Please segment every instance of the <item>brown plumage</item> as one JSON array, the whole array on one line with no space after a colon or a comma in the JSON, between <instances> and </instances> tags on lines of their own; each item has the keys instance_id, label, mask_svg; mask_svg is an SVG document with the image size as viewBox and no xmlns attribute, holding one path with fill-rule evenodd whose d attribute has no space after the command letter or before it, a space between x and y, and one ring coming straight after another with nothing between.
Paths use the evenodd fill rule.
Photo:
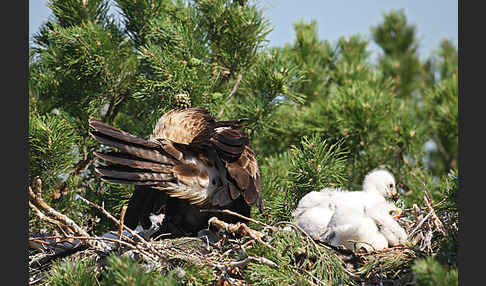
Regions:
<instances>
[{"instance_id":1,"label":"brown plumage","mask_svg":"<svg viewBox=\"0 0 486 286\"><path fill-rule=\"evenodd\" d=\"M93 131L89 134L99 142L117 149L106 153L94 153L98 157L113 164L95 167L103 180L116 183L137 185L130 200L125 217L125 224L133 229L138 223L146 228L151 225L149 215L163 212L165 216L162 231L169 232L174 236L193 235L207 226L207 221L214 213L199 212L203 209L228 209L250 217L250 207L255 204L262 210L260 176L255 155L249 144L248 137L240 121L216 121L204 108L173 109L162 116L157 123L152 134L148 140L141 139L92 118L88 122ZM239 221L234 217L222 217L229 222Z\"/></svg>"}]
</instances>

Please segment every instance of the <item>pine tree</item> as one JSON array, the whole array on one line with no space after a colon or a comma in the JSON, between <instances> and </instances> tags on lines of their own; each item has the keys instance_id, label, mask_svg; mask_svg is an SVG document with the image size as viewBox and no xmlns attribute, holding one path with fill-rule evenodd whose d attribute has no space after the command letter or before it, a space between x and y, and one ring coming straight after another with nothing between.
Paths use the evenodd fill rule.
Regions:
<instances>
[{"instance_id":1,"label":"pine tree","mask_svg":"<svg viewBox=\"0 0 486 286\"><path fill-rule=\"evenodd\" d=\"M399 96L404 97L410 97L415 89L418 82L418 78L420 70L420 62L417 54L418 44L416 37L416 27L407 24L407 19L402 9L398 11L393 11L384 15L384 21L377 26L372 28L372 35L375 42L382 48L384 53L379 59L380 68L386 77L392 78L396 85L396 91Z\"/></svg>"},{"instance_id":2,"label":"pine tree","mask_svg":"<svg viewBox=\"0 0 486 286\"><path fill-rule=\"evenodd\" d=\"M317 22L306 23L301 20L295 24L296 41L281 47L268 48L266 38L272 27L256 4L250 1L215 0L173 1L151 0L114 0L66 1L52 0L48 3L54 14L39 30L32 39L29 58L29 183L40 176L47 202L90 232L99 234L116 226L111 221L76 198L77 193L100 205L117 217L133 191L130 186L102 182L93 170L97 163L92 152L105 149L88 136L88 118L92 116L143 138L147 138L159 117L172 108L183 105L204 107L220 119L247 118L247 129L259 163L262 181L263 213L253 212L252 216L268 224L289 220L298 200L309 191L338 186L358 190L365 174L375 167L388 167L398 180L403 205L421 204L426 189L435 201L447 201L440 214L457 214L457 185L450 178L457 175L458 118L457 49L448 41L443 41L435 54L423 61L419 59L415 27L409 25L403 11L385 12L382 22L371 28L372 40L383 49L376 64L370 60L369 41L359 34L333 42L317 38ZM242 277L256 284L287 283L306 283L308 276L289 276L298 265L293 255L302 241L285 235L275 240L279 253L286 249L291 252L278 258L281 263L277 269L250 263ZM127 260L112 257L104 277L118 278L121 286L129 275L136 281L154 281L158 273L140 274L140 268ZM313 264L309 273L333 285L352 282L332 254L326 252L327 262ZM66 285L62 277L82 277L94 267L90 264L73 266L67 262L55 267L50 278L54 285ZM211 279L211 269L187 266L189 283L204 284ZM455 230L450 228L450 240L436 242L443 258L456 252ZM434 273L442 273L435 261L417 262L414 269L422 279L430 267ZM50 232L56 229L29 213L29 228ZM270 256L276 254L265 248L255 248L254 255ZM435 142L434 150L424 148L426 142ZM120 17L109 14L110 8L116 8ZM451 271L451 280L458 279Z\"/></svg>"}]
</instances>

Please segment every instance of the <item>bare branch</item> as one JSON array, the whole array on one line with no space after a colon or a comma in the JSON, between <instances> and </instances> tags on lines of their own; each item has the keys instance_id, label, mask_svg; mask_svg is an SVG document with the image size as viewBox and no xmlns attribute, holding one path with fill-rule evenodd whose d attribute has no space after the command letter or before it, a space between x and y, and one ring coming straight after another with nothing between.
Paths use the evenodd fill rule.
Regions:
<instances>
[{"instance_id":1,"label":"bare branch","mask_svg":"<svg viewBox=\"0 0 486 286\"><path fill-rule=\"evenodd\" d=\"M229 266L232 267L243 267L247 265L247 264L251 262L255 262L260 264L264 264L269 266L272 267L277 267L277 264L274 262L264 257L262 257L248 256L248 257L242 260L229 263Z\"/></svg>"},{"instance_id":2,"label":"bare branch","mask_svg":"<svg viewBox=\"0 0 486 286\"><path fill-rule=\"evenodd\" d=\"M433 220L436 227L444 236L447 236L447 234L442 223L436 214L435 211L432 206L429 199L428 198L432 196L427 192L425 196L424 194L424 201L427 207L430 211L434 220Z\"/></svg>"},{"instance_id":3,"label":"bare branch","mask_svg":"<svg viewBox=\"0 0 486 286\"><path fill-rule=\"evenodd\" d=\"M208 220L208 224L211 225L215 226L216 228L224 230L231 233L242 235L247 235L261 243L266 246L272 249L274 249L273 247L263 241L264 234L258 231L254 230L249 227L244 223L240 222L234 224L228 223L225 222L215 217L213 217Z\"/></svg>"},{"instance_id":4,"label":"bare branch","mask_svg":"<svg viewBox=\"0 0 486 286\"><path fill-rule=\"evenodd\" d=\"M41 187L42 187L40 178L36 177L34 186L35 188L35 193L30 186L28 187L29 197L30 202L37 207L43 211L47 213L48 216L57 221L61 224L66 226L70 230L74 233L84 236L88 237L90 236L85 230L80 227L71 219L65 215L57 211L51 207L46 203L44 201L42 197L42 192Z\"/></svg>"},{"instance_id":5,"label":"bare branch","mask_svg":"<svg viewBox=\"0 0 486 286\"><path fill-rule=\"evenodd\" d=\"M145 247L149 249L155 253L160 257L165 259L166 257L154 248L153 246L137 233L126 226L108 212L102 207L86 199L79 195L77 195L77 197L87 204L96 208L99 210L106 216L113 221L123 229L127 230L132 236L137 238L142 244Z\"/></svg>"},{"instance_id":6,"label":"bare branch","mask_svg":"<svg viewBox=\"0 0 486 286\"><path fill-rule=\"evenodd\" d=\"M235 83L231 91L221 109L218 113L216 117L216 119L220 118L222 116L224 109L225 106L230 102L238 87L240 83L242 78L242 74L239 74L236 79Z\"/></svg>"},{"instance_id":7,"label":"bare branch","mask_svg":"<svg viewBox=\"0 0 486 286\"><path fill-rule=\"evenodd\" d=\"M122 207L120 218L119 231L118 239L121 239L122 234L124 225L124 218L126 213L127 207L126 205Z\"/></svg>"},{"instance_id":8,"label":"bare branch","mask_svg":"<svg viewBox=\"0 0 486 286\"><path fill-rule=\"evenodd\" d=\"M33 210L35 215L40 219L49 223L57 225L58 227L62 229L62 226L59 221L58 221L47 216L38 209L33 203L29 201L29 207Z\"/></svg>"},{"instance_id":9,"label":"bare branch","mask_svg":"<svg viewBox=\"0 0 486 286\"><path fill-rule=\"evenodd\" d=\"M270 228L272 228L272 227L264 223L251 218L247 217L235 212L231 211L227 209L220 210L218 209L203 209L205 210L200 210L200 212L210 212L226 214L230 215L243 219L247 221L252 222L258 225Z\"/></svg>"},{"instance_id":10,"label":"bare branch","mask_svg":"<svg viewBox=\"0 0 486 286\"><path fill-rule=\"evenodd\" d=\"M409 239L411 239L417 230L420 229L420 228L423 224L432 214L432 212L429 212L417 225L410 233L409 235Z\"/></svg>"}]
</instances>

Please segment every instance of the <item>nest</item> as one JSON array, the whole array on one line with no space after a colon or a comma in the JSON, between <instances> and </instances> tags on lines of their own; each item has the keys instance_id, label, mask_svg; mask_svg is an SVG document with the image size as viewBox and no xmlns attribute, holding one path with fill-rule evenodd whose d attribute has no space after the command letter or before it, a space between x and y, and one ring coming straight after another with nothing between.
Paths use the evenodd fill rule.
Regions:
<instances>
[{"instance_id":1,"label":"nest","mask_svg":"<svg viewBox=\"0 0 486 286\"><path fill-rule=\"evenodd\" d=\"M336 283L335 278L319 275L319 271L342 272L358 285L404 285L413 283L413 275L411 267L415 259L422 257L433 255L438 243L448 235L444 224L457 228L457 217L449 215L439 218L434 209L428 196L424 196L424 207L415 206L403 211L403 215L398 221L409 235L409 243L375 252L359 252L355 253L345 249L333 247L313 240L297 226L289 222L280 222L273 225L268 225L250 218L245 218L249 223L229 224L214 217L210 219L209 224L215 235L204 235L200 237L187 237L171 239L148 240L120 223L123 219L118 220L101 207L82 198L86 203L98 209L120 226L120 232L114 232L111 237L90 235L79 227L70 219L59 213L43 202L41 194L40 180L33 190L29 187L30 205L39 218L57 225L62 230L62 234L46 236L31 233L29 253L29 273L31 284L40 284L45 278L45 274L55 259L66 257L74 259L82 259L93 256L102 269L108 255L114 252L140 261L148 271L168 271L172 269L182 269L188 265L210 269L214 285L246 285L245 272L249 265L259 265L272 269L288 269L301 278L310 285L327 285ZM289 237L289 232L295 237L295 241L290 243L283 239ZM275 259L287 251L288 260ZM226 214L239 215L223 209ZM179 276L183 280L184 272ZM337 265L330 262L337 261Z\"/></svg>"}]
</instances>

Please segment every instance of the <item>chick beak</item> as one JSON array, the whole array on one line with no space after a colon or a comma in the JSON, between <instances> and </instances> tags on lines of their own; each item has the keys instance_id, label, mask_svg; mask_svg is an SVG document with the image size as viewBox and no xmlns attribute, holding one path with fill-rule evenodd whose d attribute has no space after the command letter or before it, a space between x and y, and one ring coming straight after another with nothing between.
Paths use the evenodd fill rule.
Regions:
<instances>
[{"instance_id":1,"label":"chick beak","mask_svg":"<svg viewBox=\"0 0 486 286\"><path fill-rule=\"evenodd\" d=\"M402 210L401 208L397 208L395 212L396 213L393 217L394 220L395 218L395 220L400 218L402 214Z\"/></svg>"},{"instance_id":2,"label":"chick beak","mask_svg":"<svg viewBox=\"0 0 486 286\"><path fill-rule=\"evenodd\" d=\"M395 202L397 202L399 198L399 196L397 190L394 188L391 193L391 199Z\"/></svg>"}]
</instances>

